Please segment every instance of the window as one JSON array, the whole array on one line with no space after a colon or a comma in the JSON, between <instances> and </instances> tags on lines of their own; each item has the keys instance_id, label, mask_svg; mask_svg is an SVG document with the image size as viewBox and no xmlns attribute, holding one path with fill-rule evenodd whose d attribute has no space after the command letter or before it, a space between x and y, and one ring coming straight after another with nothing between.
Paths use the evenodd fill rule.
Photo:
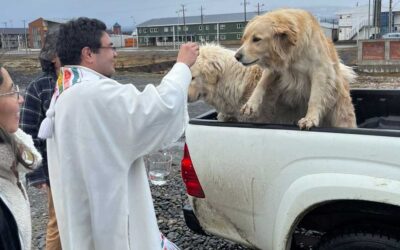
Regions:
<instances>
[{"instance_id":1,"label":"window","mask_svg":"<svg viewBox=\"0 0 400 250\"><path fill-rule=\"evenodd\" d=\"M185 26L184 29L184 31L188 31L188 26Z\"/></svg>"},{"instance_id":2,"label":"window","mask_svg":"<svg viewBox=\"0 0 400 250\"><path fill-rule=\"evenodd\" d=\"M164 32L168 32L169 30L169 28L168 27L164 27Z\"/></svg>"},{"instance_id":3,"label":"window","mask_svg":"<svg viewBox=\"0 0 400 250\"><path fill-rule=\"evenodd\" d=\"M218 24L214 25L214 30L217 30L218 29L218 25L216 25Z\"/></svg>"},{"instance_id":4,"label":"window","mask_svg":"<svg viewBox=\"0 0 400 250\"><path fill-rule=\"evenodd\" d=\"M201 24L199 27L199 30L203 30L203 26Z\"/></svg>"},{"instance_id":5,"label":"window","mask_svg":"<svg viewBox=\"0 0 400 250\"><path fill-rule=\"evenodd\" d=\"M240 24L237 24L237 29L239 29L243 28L243 24L242 23L238 23Z\"/></svg>"},{"instance_id":6,"label":"window","mask_svg":"<svg viewBox=\"0 0 400 250\"><path fill-rule=\"evenodd\" d=\"M179 26L177 27L178 31L181 31L181 26Z\"/></svg>"},{"instance_id":7,"label":"window","mask_svg":"<svg viewBox=\"0 0 400 250\"><path fill-rule=\"evenodd\" d=\"M142 33L142 29L138 29L138 32L141 33Z\"/></svg>"},{"instance_id":8,"label":"window","mask_svg":"<svg viewBox=\"0 0 400 250\"><path fill-rule=\"evenodd\" d=\"M239 41L242 37L242 34L237 34L236 36Z\"/></svg>"},{"instance_id":9,"label":"window","mask_svg":"<svg viewBox=\"0 0 400 250\"><path fill-rule=\"evenodd\" d=\"M226 40L226 36L224 35L220 35L220 40Z\"/></svg>"},{"instance_id":10,"label":"window","mask_svg":"<svg viewBox=\"0 0 400 250\"><path fill-rule=\"evenodd\" d=\"M207 35L205 40L208 41L209 41L209 36Z\"/></svg>"},{"instance_id":11,"label":"window","mask_svg":"<svg viewBox=\"0 0 400 250\"><path fill-rule=\"evenodd\" d=\"M209 30L209 26L207 24L205 27L206 30Z\"/></svg>"},{"instance_id":12,"label":"window","mask_svg":"<svg viewBox=\"0 0 400 250\"><path fill-rule=\"evenodd\" d=\"M147 33L147 28L144 28L143 31L143 33Z\"/></svg>"},{"instance_id":13,"label":"window","mask_svg":"<svg viewBox=\"0 0 400 250\"><path fill-rule=\"evenodd\" d=\"M221 24L220 26L220 30L224 30L225 28L225 24Z\"/></svg>"}]
</instances>

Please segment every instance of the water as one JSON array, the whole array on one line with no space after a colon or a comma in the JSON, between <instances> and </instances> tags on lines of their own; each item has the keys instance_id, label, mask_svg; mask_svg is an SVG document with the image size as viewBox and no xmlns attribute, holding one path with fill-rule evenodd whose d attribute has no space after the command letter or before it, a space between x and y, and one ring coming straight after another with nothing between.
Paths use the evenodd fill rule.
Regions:
<instances>
[{"instance_id":1,"label":"water","mask_svg":"<svg viewBox=\"0 0 400 250\"><path fill-rule=\"evenodd\" d=\"M157 171L152 170L150 171L149 172L149 179L152 184L160 186L163 185L165 185L167 182L168 177L170 172L165 170L155 170Z\"/></svg>"}]
</instances>

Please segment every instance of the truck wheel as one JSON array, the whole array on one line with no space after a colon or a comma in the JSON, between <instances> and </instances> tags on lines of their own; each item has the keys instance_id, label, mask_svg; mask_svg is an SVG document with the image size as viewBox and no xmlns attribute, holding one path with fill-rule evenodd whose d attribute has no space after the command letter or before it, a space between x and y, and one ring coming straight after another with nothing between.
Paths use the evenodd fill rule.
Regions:
<instances>
[{"instance_id":1,"label":"truck wheel","mask_svg":"<svg viewBox=\"0 0 400 250\"><path fill-rule=\"evenodd\" d=\"M376 228L367 228L347 229L339 230L332 234L327 234L322 237L318 250L391 250L400 249L400 234L392 229L392 230L387 229L381 230Z\"/></svg>"}]
</instances>

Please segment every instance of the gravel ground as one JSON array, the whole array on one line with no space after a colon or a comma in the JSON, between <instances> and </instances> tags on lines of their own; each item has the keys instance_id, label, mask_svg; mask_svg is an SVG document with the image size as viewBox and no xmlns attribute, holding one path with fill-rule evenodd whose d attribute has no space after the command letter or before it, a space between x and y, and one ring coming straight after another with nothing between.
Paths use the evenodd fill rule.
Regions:
<instances>
[{"instance_id":1,"label":"gravel ground","mask_svg":"<svg viewBox=\"0 0 400 250\"><path fill-rule=\"evenodd\" d=\"M182 205L187 202L185 191L180 175L180 160L182 156L184 138L181 141L173 145L170 149L174 156L173 163L173 170L168 184L164 186L155 186L151 185L152 192L160 230L172 241L176 243L181 249L247 249L236 244L210 236L200 236L193 233L186 227L183 217L182 210ZM31 210L33 222L33 249L44 249L45 243L45 231L47 219L47 196L45 191L38 190L34 188L29 188L28 191L31 203ZM354 88L400 88L400 84L399 75L374 75L362 74L352 86ZM161 75L153 74L140 73L118 72L114 78L123 83L132 83L141 90L148 83L159 83L162 77ZM15 82L25 88L27 83L38 74L35 72L20 72L9 70ZM198 102L193 104L189 104L189 111L190 117L194 117L212 108L201 102Z\"/></svg>"}]
</instances>

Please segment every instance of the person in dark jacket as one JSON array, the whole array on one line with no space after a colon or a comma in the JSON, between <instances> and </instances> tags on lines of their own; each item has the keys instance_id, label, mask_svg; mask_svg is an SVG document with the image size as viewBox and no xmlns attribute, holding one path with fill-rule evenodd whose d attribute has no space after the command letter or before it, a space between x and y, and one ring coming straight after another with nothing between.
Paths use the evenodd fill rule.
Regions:
<instances>
[{"instance_id":1,"label":"person in dark jacket","mask_svg":"<svg viewBox=\"0 0 400 250\"><path fill-rule=\"evenodd\" d=\"M45 118L47 109L49 108L51 98L54 92L57 76L60 66L59 60L56 54L56 46L58 31L54 30L47 34L44 45L39 55L40 64L43 72L42 75L30 83L26 89L25 96L25 101L22 107L20 125L21 129L32 136L35 145L39 150L43 157L42 165L35 171L27 175L27 181L29 186L33 186L37 188L47 190L48 194L48 199L49 219L47 227L46 242L46 250L57 250L61 249L61 245L53 203L50 186L47 161L46 141L38 138L38 132L41 122Z\"/></svg>"}]
</instances>

